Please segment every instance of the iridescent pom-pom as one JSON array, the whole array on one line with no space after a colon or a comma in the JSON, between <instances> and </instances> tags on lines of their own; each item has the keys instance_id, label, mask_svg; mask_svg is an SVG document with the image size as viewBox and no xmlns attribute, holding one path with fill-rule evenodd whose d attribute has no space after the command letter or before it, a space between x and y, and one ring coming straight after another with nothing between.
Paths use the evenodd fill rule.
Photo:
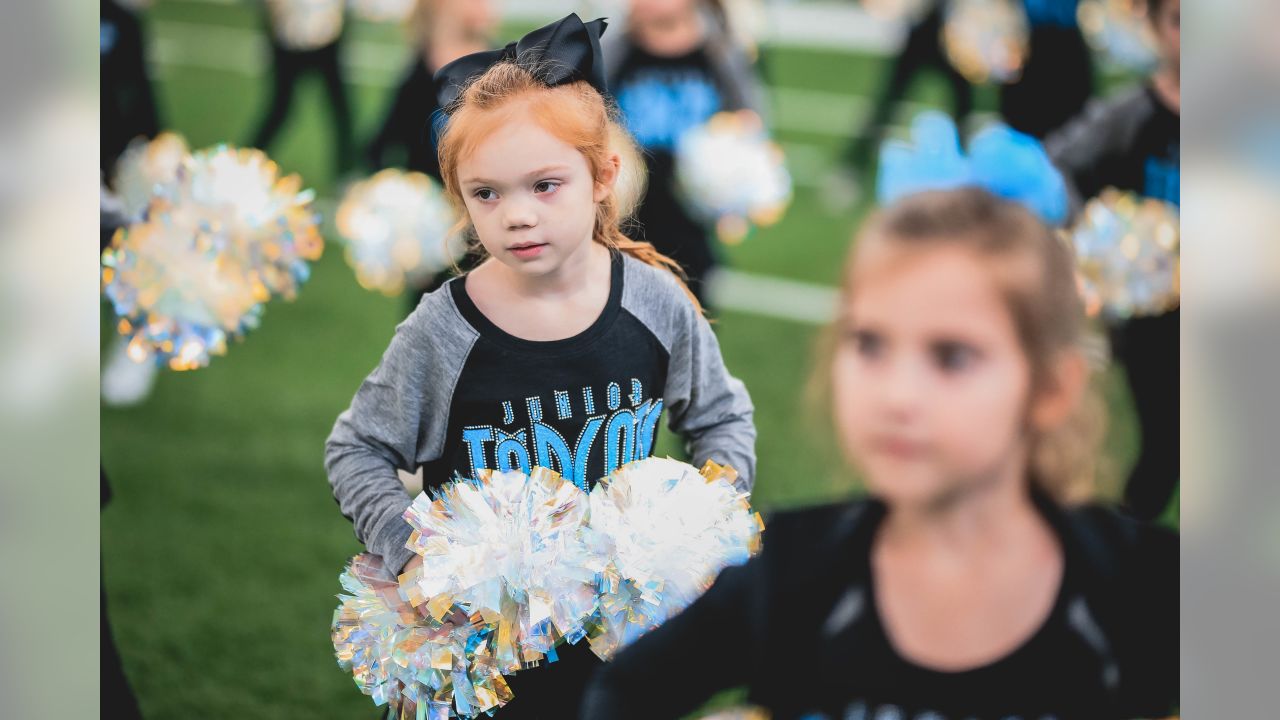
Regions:
<instances>
[{"instance_id":1,"label":"iridescent pom-pom","mask_svg":"<svg viewBox=\"0 0 1280 720\"><path fill-rule=\"evenodd\" d=\"M406 21L410 17L415 5L415 0L350 0L349 5L356 16L366 21L378 23L397 23Z\"/></svg>"},{"instance_id":2,"label":"iridescent pom-pom","mask_svg":"<svg viewBox=\"0 0 1280 720\"><path fill-rule=\"evenodd\" d=\"M341 603L335 611L331 636L340 667L352 673L357 686L379 706L390 703L397 718L471 718L491 711L510 701L512 694L483 640L465 614L455 613L441 621L428 620L416 612L401 591L398 580L383 566L381 557L363 553L353 558L339 580L349 595L338 595Z\"/></svg>"},{"instance_id":3,"label":"iridescent pom-pom","mask_svg":"<svg viewBox=\"0 0 1280 720\"><path fill-rule=\"evenodd\" d=\"M754 112L745 111L717 113L704 125L689 130L678 140L676 148L676 176L685 202L696 215L714 224L721 241L735 243L744 239L753 226L768 226L780 220L791 200L792 183L780 148L767 137L762 121Z\"/></svg>"},{"instance_id":4,"label":"iridescent pom-pom","mask_svg":"<svg viewBox=\"0 0 1280 720\"><path fill-rule=\"evenodd\" d=\"M1150 71L1158 62L1158 53L1155 39L1145 15L1144 4L1141 0L1082 0L1076 9L1079 25L1088 43L1105 57L1118 66L1139 72Z\"/></svg>"},{"instance_id":5,"label":"iridescent pom-pom","mask_svg":"<svg viewBox=\"0 0 1280 720\"><path fill-rule=\"evenodd\" d=\"M272 31L279 42L288 49L298 51L314 50L335 42L343 29L345 0L266 0L271 15Z\"/></svg>"},{"instance_id":6,"label":"iridescent pom-pom","mask_svg":"<svg viewBox=\"0 0 1280 720\"><path fill-rule=\"evenodd\" d=\"M1108 188L1088 203L1069 236L1076 255L1078 280L1088 314L1116 320L1165 312L1176 308L1180 301L1180 250L1178 209L1170 203Z\"/></svg>"},{"instance_id":7,"label":"iridescent pom-pom","mask_svg":"<svg viewBox=\"0 0 1280 720\"><path fill-rule=\"evenodd\" d=\"M587 634L586 625L596 610L595 577L603 562L591 555L583 537L588 508L587 494L549 469L538 467L528 476L519 471L481 471L477 479L459 479L439 489L434 500L420 493L404 516L414 530L406 546L423 557L421 577L407 587L411 603L430 618L439 619L459 610L472 617L489 644L500 672L508 673L539 664L545 655L554 660L554 647L564 641L575 643Z\"/></svg>"},{"instance_id":8,"label":"iridescent pom-pom","mask_svg":"<svg viewBox=\"0 0 1280 720\"><path fill-rule=\"evenodd\" d=\"M186 141L178 134L171 132L163 132L153 139L138 138L131 142L117 162L111 185L112 192L121 201L125 215L133 221L140 221L153 196L163 192L162 186L175 181L180 166L189 151Z\"/></svg>"},{"instance_id":9,"label":"iridescent pom-pom","mask_svg":"<svg viewBox=\"0 0 1280 720\"><path fill-rule=\"evenodd\" d=\"M748 502L749 493L735 487L736 472L709 462L701 472L687 464L672 459L651 457L622 467L598 483L591 493L590 539L609 560L599 579L600 611L589 641L594 652L606 661L620 649L683 609L708 589L719 572L728 565L741 564L759 549L763 524Z\"/></svg>"},{"instance_id":10,"label":"iridescent pom-pom","mask_svg":"<svg viewBox=\"0 0 1280 720\"><path fill-rule=\"evenodd\" d=\"M466 249L461 238L451 232L457 220L455 213L435 182L425 174L388 169L353 185L345 194L336 214L337 229L346 245L346 259L355 270L360 286L392 295L400 293L406 285L420 284L458 260Z\"/></svg>"},{"instance_id":11,"label":"iridescent pom-pom","mask_svg":"<svg viewBox=\"0 0 1280 720\"><path fill-rule=\"evenodd\" d=\"M153 356L177 371L205 366L213 355L225 354L228 339L236 339L257 325L264 303L276 295L292 300L309 273L308 261L319 258L323 247L311 190L302 191L299 176L277 177L277 167L260 151L221 146L185 157L174 182L158 186L142 221L119 230L102 256L102 288L120 318L117 330L130 337L129 355L139 363Z\"/></svg>"},{"instance_id":12,"label":"iridescent pom-pom","mask_svg":"<svg viewBox=\"0 0 1280 720\"><path fill-rule=\"evenodd\" d=\"M1021 3L1014 0L950 0L947 5L942 37L943 47L953 66L970 81L976 84L989 82L1010 83L1019 79L1028 54L1030 33L1028 20Z\"/></svg>"}]
</instances>

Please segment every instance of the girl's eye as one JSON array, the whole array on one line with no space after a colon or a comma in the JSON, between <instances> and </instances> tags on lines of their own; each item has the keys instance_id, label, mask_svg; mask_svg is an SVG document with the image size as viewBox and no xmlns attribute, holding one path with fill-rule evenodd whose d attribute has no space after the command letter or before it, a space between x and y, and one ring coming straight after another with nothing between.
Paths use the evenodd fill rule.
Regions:
<instances>
[{"instance_id":1,"label":"girl's eye","mask_svg":"<svg viewBox=\"0 0 1280 720\"><path fill-rule=\"evenodd\" d=\"M480 200L485 201L496 199L496 194L492 189L486 188L481 188L474 191L473 196Z\"/></svg>"},{"instance_id":2,"label":"girl's eye","mask_svg":"<svg viewBox=\"0 0 1280 720\"><path fill-rule=\"evenodd\" d=\"M846 340L852 344L858 354L867 359L875 359L883 353L884 339L877 333L865 330L852 330L846 334Z\"/></svg>"},{"instance_id":3,"label":"girl's eye","mask_svg":"<svg viewBox=\"0 0 1280 720\"><path fill-rule=\"evenodd\" d=\"M976 349L969 345L960 342L950 341L943 341L932 344L931 354L937 367L946 372L958 372L969 368L978 360L978 353Z\"/></svg>"},{"instance_id":4,"label":"girl's eye","mask_svg":"<svg viewBox=\"0 0 1280 720\"><path fill-rule=\"evenodd\" d=\"M543 180L535 184L534 189L535 193L551 193L556 191L560 185L558 181Z\"/></svg>"}]
</instances>

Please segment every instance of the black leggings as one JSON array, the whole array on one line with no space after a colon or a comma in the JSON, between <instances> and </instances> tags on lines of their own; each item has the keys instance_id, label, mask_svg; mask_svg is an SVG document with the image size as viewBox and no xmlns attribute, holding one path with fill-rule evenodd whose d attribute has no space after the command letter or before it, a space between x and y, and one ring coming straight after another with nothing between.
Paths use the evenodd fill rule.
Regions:
<instances>
[{"instance_id":1,"label":"black leggings","mask_svg":"<svg viewBox=\"0 0 1280 720\"><path fill-rule=\"evenodd\" d=\"M340 174L352 168L354 159L354 142L351 112L339 64L339 51L340 39L326 46L312 50L296 51L284 47L272 39L273 81L268 109L251 141L251 147L266 150L278 134L289 112L295 87L303 74L314 71L324 79L336 136L336 170Z\"/></svg>"},{"instance_id":2,"label":"black leggings","mask_svg":"<svg viewBox=\"0 0 1280 720\"><path fill-rule=\"evenodd\" d=\"M852 167L861 168L870 164L872 153L879 147L884 127L892 118L898 101L902 99L917 74L928 68L936 69L950 85L952 96L952 114L958 125L962 125L973 109L973 86L950 62L941 47L940 36L943 25L943 7L940 1L918 22L911 27L903 47L895 58L887 82L883 87L874 107L858 133L845 150L845 159Z\"/></svg>"},{"instance_id":3,"label":"black leggings","mask_svg":"<svg viewBox=\"0 0 1280 720\"><path fill-rule=\"evenodd\" d=\"M1132 319L1113 330L1113 345L1115 356L1125 370L1140 427L1141 447L1139 458L1131 473L1125 489L1124 502L1129 513L1142 520L1155 520L1167 508L1180 479L1179 310L1163 314Z\"/></svg>"}]
</instances>

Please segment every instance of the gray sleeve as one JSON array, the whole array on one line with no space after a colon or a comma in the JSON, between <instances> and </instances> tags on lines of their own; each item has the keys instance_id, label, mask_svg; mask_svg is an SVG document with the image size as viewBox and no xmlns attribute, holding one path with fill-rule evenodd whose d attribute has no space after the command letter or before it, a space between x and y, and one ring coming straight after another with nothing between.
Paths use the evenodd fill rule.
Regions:
<instances>
[{"instance_id":1,"label":"gray sleeve","mask_svg":"<svg viewBox=\"0 0 1280 720\"><path fill-rule=\"evenodd\" d=\"M455 311L445 288L424 298L417 309L399 325L377 368L362 382L349 407L339 416L325 445L325 465L332 491L343 515L352 520L356 537L370 552L382 556L389 570L398 574L414 554L405 547L411 530L402 517L412 500L396 471L414 472L419 464L438 458L443 448L449 407L456 382L473 342L460 318L450 322Z\"/></svg>"},{"instance_id":2,"label":"gray sleeve","mask_svg":"<svg viewBox=\"0 0 1280 720\"><path fill-rule=\"evenodd\" d=\"M1105 188L1106 178L1114 176L1114 165L1122 147L1131 142L1131 136L1139 124L1145 94L1140 86L1136 92L1130 91L1118 97L1092 100L1082 113L1045 139L1045 150L1067 181L1072 216L1077 215L1085 202L1094 197Z\"/></svg>"},{"instance_id":3,"label":"gray sleeve","mask_svg":"<svg viewBox=\"0 0 1280 720\"><path fill-rule=\"evenodd\" d=\"M623 306L652 331L670 354L663 400L670 429L682 438L693 464L700 467L709 459L734 468L739 473L738 484L748 490L754 485L756 460L755 448L756 432L753 420L754 408L744 384L727 371L717 340L708 322L691 303L670 272L645 265L629 257Z\"/></svg>"}]
</instances>

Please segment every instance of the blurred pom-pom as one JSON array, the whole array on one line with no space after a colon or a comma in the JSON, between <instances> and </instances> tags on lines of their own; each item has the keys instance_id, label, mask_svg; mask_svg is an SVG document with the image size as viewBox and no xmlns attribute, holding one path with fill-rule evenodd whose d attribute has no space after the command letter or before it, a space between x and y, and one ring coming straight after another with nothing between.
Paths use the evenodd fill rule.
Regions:
<instances>
[{"instance_id":1,"label":"blurred pom-pom","mask_svg":"<svg viewBox=\"0 0 1280 720\"><path fill-rule=\"evenodd\" d=\"M1076 9L1079 25L1089 45L1113 64L1139 73L1152 70L1158 62L1158 53L1155 39L1146 16L1143 0L1082 0Z\"/></svg>"},{"instance_id":2,"label":"blurred pom-pom","mask_svg":"<svg viewBox=\"0 0 1280 720\"><path fill-rule=\"evenodd\" d=\"M599 578L600 610L590 641L593 652L606 661L619 650L680 611L708 589L719 572L727 566L742 563L759 550L762 521L749 505L748 493L735 486L736 471L709 462L702 471L673 459L652 457L623 466L599 482L590 495L590 538L609 561Z\"/></svg>"},{"instance_id":3,"label":"blurred pom-pom","mask_svg":"<svg viewBox=\"0 0 1280 720\"><path fill-rule=\"evenodd\" d=\"M264 303L276 295L292 300L309 274L308 261L318 259L323 249L311 190L302 191L299 176L277 177L278 167L260 151L221 146L185 157L174 182L158 187L142 221L118 230L102 257L102 287L119 317L118 331L130 338L129 355L139 363L152 356L178 371L206 366L212 355L225 354L227 340L238 338L257 325Z\"/></svg>"},{"instance_id":4,"label":"blurred pom-pom","mask_svg":"<svg viewBox=\"0 0 1280 720\"><path fill-rule=\"evenodd\" d=\"M339 666L352 674L358 688L379 706L390 704L396 718L478 717L510 701L512 693L483 642L478 642L471 621L465 614L455 613L442 621L431 621L416 612L400 589L398 579L385 568L380 557L363 553L353 558L339 579L345 591L334 614L331 635Z\"/></svg>"},{"instance_id":5,"label":"blurred pom-pom","mask_svg":"<svg viewBox=\"0 0 1280 720\"><path fill-rule=\"evenodd\" d=\"M131 142L117 162L111 185L112 192L121 203L125 216L135 222L141 220L153 195L160 191L160 187L175 180L180 166L189 151L187 144L181 135L171 132L164 132L151 140L140 137Z\"/></svg>"},{"instance_id":6,"label":"blurred pom-pom","mask_svg":"<svg viewBox=\"0 0 1280 720\"><path fill-rule=\"evenodd\" d=\"M676 173L682 196L696 215L714 224L721 240L730 244L742 241L753 226L769 226L780 220L792 198L792 181L785 165L781 149L769 139L759 115L745 111L717 113L703 125L689 130L679 139L676 149Z\"/></svg>"},{"instance_id":7,"label":"blurred pom-pom","mask_svg":"<svg viewBox=\"0 0 1280 720\"><path fill-rule=\"evenodd\" d=\"M425 174L388 168L355 184L346 192L337 210L336 221L338 232L346 246L346 260L353 268L362 287L393 295L400 293L406 285L419 285L457 261L465 251L462 238L451 232L457 220L456 215L436 183Z\"/></svg>"},{"instance_id":8,"label":"blurred pom-pom","mask_svg":"<svg viewBox=\"0 0 1280 720\"><path fill-rule=\"evenodd\" d=\"M927 0L861 0L861 4L868 14L879 20L893 22L915 23L930 9L931 3Z\"/></svg>"},{"instance_id":9,"label":"blurred pom-pom","mask_svg":"<svg viewBox=\"0 0 1280 720\"><path fill-rule=\"evenodd\" d=\"M1180 300L1180 244L1178 210L1171 203L1109 188L1088 203L1069 235L1076 257L1079 284L1088 314L1112 320L1163 313L1178 307Z\"/></svg>"},{"instance_id":10,"label":"blurred pom-pom","mask_svg":"<svg viewBox=\"0 0 1280 720\"><path fill-rule=\"evenodd\" d=\"M266 0L270 14L272 32L282 46L294 51L314 50L334 43L342 32L346 0Z\"/></svg>"},{"instance_id":11,"label":"blurred pom-pom","mask_svg":"<svg viewBox=\"0 0 1280 720\"><path fill-rule=\"evenodd\" d=\"M889 204L905 196L929 190L947 190L965 186L977 186L1005 199L1021 203L1050 225L1056 225L1067 219L1068 197L1065 182L1038 140L1002 125L992 126L977 134L970 143L968 156L962 151L956 126L950 117L940 112L929 111L920 114L913 120L911 142L892 140L882 146L877 181L877 199L881 205Z\"/></svg>"},{"instance_id":12,"label":"blurred pom-pom","mask_svg":"<svg viewBox=\"0 0 1280 720\"><path fill-rule=\"evenodd\" d=\"M356 17L366 21L378 23L398 23L406 21L414 10L415 0L349 0L349 6Z\"/></svg>"},{"instance_id":13,"label":"blurred pom-pom","mask_svg":"<svg viewBox=\"0 0 1280 720\"><path fill-rule=\"evenodd\" d=\"M539 664L545 655L554 660L554 648L562 642L575 643L586 635L586 625L596 610L595 577L602 563L592 555L583 537L588 509L587 493L550 470L537 466L529 476L517 470L502 472L482 470L476 479L463 478L441 487L433 501L425 493L418 496L404 515L414 530L406 546L423 557L421 576L407 587L410 602L431 619L441 619L458 610L476 619L477 630L489 643L499 671L508 673Z\"/></svg>"},{"instance_id":14,"label":"blurred pom-pom","mask_svg":"<svg viewBox=\"0 0 1280 720\"><path fill-rule=\"evenodd\" d=\"M1029 51L1030 31L1028 21L1021 2L1013 0L949 0L946 10L942 38L944 50L952 65L971 82L978 84L989 82L1010 83L1019 79Z\"/></svg>"}]
</instances>

